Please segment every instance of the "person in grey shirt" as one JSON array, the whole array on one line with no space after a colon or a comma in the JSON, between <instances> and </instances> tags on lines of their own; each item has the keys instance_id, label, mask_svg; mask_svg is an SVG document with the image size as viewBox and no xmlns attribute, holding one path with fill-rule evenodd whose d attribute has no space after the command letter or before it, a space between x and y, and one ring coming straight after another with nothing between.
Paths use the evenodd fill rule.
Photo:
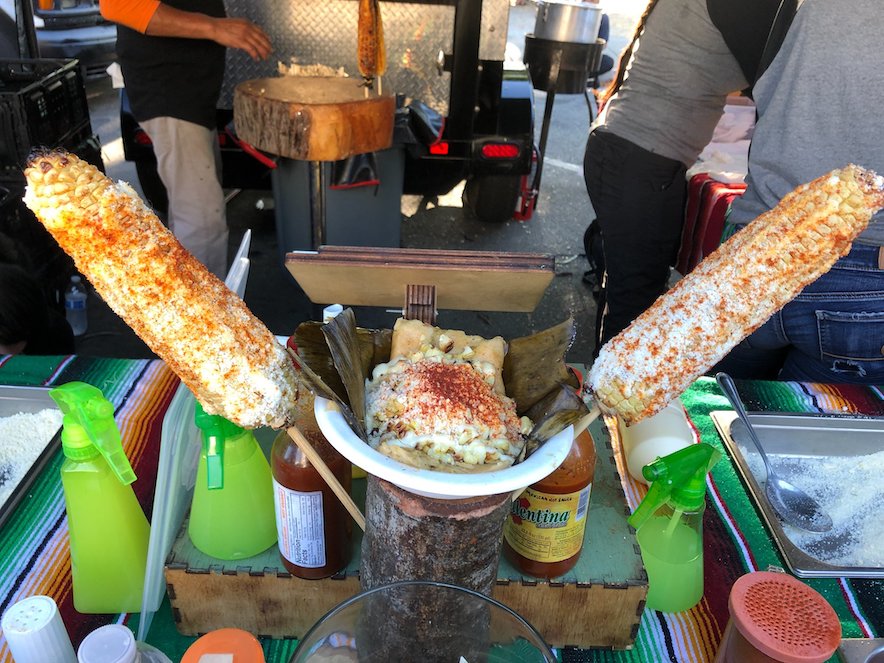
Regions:
<instances>
[{"instance_id":1,"label":"person in grey shirt","mask_svg":"<svg viewBox=\"0 0 884 663\"><path fill-rule=\"evenodd\" d=\"M638 26L632 43L623 54L615 81L587 141L584 163L585 182L596 217L584 237L588 257L593 256L592 233L601 229L605 272L599 305L596 351L656 300L667 289L670 267L674 263L682 232L686 194L686 172L709 141L723 112L727 95L748 88L756 79L758 66L781 0L651 0Z\"/></svg>"},{"instance_id":2,"label":"person in grey shirt","mask_svg":"<svg viewBox=\"0 0 884 663\"><path fill-rule=\"evenodd\" d=\"M801 184L851 162L884 175L884 51L881 47L881 0L804 0L777 55L754 89L759 118L751 142L746 192L732 203L728 224L745 224L776 205L782 197ZM855 241L850 253L743 342L717 367L737 377L829 382L884 384L884 212L879 212Z\"/></svg>"}]
</instances>

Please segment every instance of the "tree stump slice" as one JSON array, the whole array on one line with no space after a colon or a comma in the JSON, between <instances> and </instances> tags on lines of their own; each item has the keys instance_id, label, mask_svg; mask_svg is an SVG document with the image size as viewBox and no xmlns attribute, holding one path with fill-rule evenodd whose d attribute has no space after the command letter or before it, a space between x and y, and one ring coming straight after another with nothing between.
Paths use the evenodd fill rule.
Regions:
<instances>
[{"instance_id":1,"label":"tree stump slice","mask_svg":"<svg viewBox=\"0 0 884 663\"><path fill-rule=\"evenodd\" d=\"M497 495L459 500L439 500L413 494L369 474L366 497L366 527L361 550L360 582L363 590L402 580L428 580L454 584L490 596L496 581L503 526L510 507L510 494Z\"/></svg>"},{"instance_id":2,"label":"tree stump slice","mask_svg":"<svg viewBox=\"0 0 884 663\"><path fill-rule=\"evenodd\" d=\"M391 146L395 111L395 98L389 95L382 96L361 86L357 79L342 77L323 77L283 76L245 81L236 87L234 95L234 119L238 136L256 148L272 154L297 160L318 161L337 161L353 155L386 149Z\"/></svg>"}]
</instances>

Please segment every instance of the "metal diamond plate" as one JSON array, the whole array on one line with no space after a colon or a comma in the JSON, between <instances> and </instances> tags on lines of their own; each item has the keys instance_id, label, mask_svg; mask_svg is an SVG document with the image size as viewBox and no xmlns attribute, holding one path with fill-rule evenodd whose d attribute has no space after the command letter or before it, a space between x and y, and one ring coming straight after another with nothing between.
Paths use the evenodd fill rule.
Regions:
<instances>
[{"instance_id":1,"label":"metal diamond plate","mask_svg":"<svg viewBox=\"0 0 884 663\"><path fill-rule=\"evenodd\" d=\"M283 0L278 2L246 0L227 0L228 15L245 17L262 26L271 38L274 50L266 62L255 62L239 49L228 49L226 76L219 103L221 108L232 108L234 87L243 80L277 76L279 64L326 65L336 69L342 67L349 76L359 77L356 55L358 1L352 0ZM392 2L381 2L381 13L384 27L388 67L382 81L383 91L421 100L443 114L447 114L450 90L450 75L438 69L440 53L452 54L455 7L450 5ZM479 58L493 60L504 60L510 0L486 0L483 6Z\"/></svg>"}]
</instances>

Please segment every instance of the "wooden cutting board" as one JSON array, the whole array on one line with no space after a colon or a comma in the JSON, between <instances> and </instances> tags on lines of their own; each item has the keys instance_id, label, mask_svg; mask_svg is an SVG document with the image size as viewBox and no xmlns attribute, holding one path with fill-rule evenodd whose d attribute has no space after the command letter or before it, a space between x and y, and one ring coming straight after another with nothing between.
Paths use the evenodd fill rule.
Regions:
<instances>
[{"instance_id":1,"label":"wooden cutting board","mask_svg":"<svg viewBox=\"0 0 884 663\"><path fill-rule=\"evenodd\" d=\"M238 136L255 147L269 153L298 160L319 161L336 161L353 155L386 149L391 145L396 102L393 96L378 95L376 91L367 92L358 79L341 77L282 76L275 78L254 79L238 84L234 94L234 119Z\"/></svg>"}]
</instances>

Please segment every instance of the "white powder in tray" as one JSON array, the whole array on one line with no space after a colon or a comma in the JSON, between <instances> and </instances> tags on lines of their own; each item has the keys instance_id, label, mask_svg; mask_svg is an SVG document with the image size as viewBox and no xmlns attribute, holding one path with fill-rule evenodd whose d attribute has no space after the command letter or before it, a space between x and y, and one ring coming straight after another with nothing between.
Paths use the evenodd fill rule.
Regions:
<instances>
[{"instance_id":1,"label":"white powder in tray","mask_svg":"<svg viewBox=\"0 0 884 663\"><path fill-rule=\"evenodd\" d=\"M0 418L0 508L5 502L61 426L63 417L62 413L56 409L48 408L35 413L20 413Z\"/></svg>"},{"instance_id":2,"label":"white powder in tray","mask_svg":"<svg viewBox=\"0 0 884 663\"><path fill-rule=\"evenodd\" d=\"M814 533L783 524L783 531L795 546L813 558L834 566L884 568L884 520L881 516L880 507L884 493L884 450L873 454L854 456L834 456L798 457L767 454L775 471L788 481L815 499L833 520L833 530L823 533ZM740 450L757 482L763 486L765 470L758 451L740 446Z\"/></svg>"}]
</instances>

